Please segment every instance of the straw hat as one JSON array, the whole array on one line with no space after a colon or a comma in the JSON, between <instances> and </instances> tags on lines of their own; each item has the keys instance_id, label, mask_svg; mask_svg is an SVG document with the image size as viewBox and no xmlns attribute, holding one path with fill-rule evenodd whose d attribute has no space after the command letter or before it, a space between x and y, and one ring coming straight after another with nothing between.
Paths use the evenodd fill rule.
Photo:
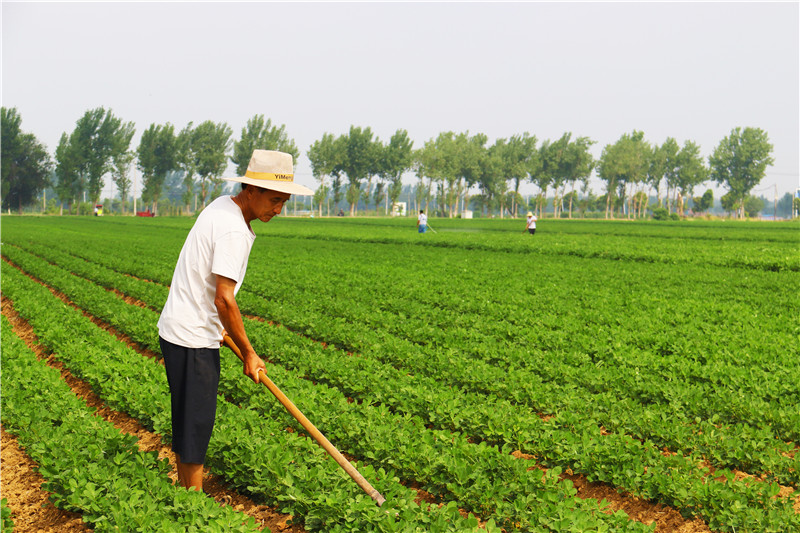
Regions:
<instances>
[{"instance_id":1,"label":"straw hat","mask_svg":"<svg viewBox=\"0 0 800 533\"><path fill-rule=\"evenodd\" d=\"M293 182L293 159L291 154L276 151L262 150L254 150L246 172L244 176L225 178L226 181L245 183L250 185L290 194L307 195L313 195L313 190Z\"/></svg>"},{"instance_id":2,"label":"straw hat","mask_svg":"<svg viewBox=\"0 0 800 533\"><path fill-rule=\"evenodd\" d=\"M532 217L533 215L533 213L532 212L528 212L527 215L527 217Z\"/></svg>"}]
</instances>

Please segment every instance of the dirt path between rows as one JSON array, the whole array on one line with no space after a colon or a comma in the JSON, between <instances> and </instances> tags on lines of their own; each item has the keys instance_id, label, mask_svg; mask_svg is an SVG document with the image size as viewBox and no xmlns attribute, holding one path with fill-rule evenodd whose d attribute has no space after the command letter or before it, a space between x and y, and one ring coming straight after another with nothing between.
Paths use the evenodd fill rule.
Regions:
<instances>
[{"instance_id":1,"label":"dirt path between rows","mask_svg":"<svg viewBox=\"0 0 800 533\"><path fill-rule=\"evenodd\" d=\"M0 433L0 454L2 458L2 480L0 484L0 491L11 509L15 532L60 533L75 533L92 531L83 521L80 514L56 508L49 500L50 493L42 488L43 478L36 470L37 466L24 452L19 446L15 437L2 429Z\"/></svg>"}]
</instances>

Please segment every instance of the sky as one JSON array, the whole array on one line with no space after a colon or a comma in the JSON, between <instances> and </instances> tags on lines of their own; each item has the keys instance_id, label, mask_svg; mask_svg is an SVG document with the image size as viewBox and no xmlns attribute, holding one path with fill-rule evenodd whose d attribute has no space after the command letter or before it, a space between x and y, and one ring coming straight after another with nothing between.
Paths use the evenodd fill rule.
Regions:
<instances>
[{"instance_id":1,"label":"sky","mask_svg":"<svg viewBox=\"0 0 800 533\"><path fill-rule=\"evenodd\" d=\"M150 124L172 123L177 130L208 120L228 123L236 140L249 119L260 113L285 129L301 151L294 180L316 189L306 151L323 133L346 134L351 126L369 127L385 143L397 129L406 129L416 148L445 131L487 134L489 142L527 132L541 140L559 138L565 132L592 138L595 157L626 133L641 130L650 144L662 144L667 137L698 143L705 158L736 126L765 129L773 146L774 164L753 192L770 198L800 188L800 3L794 2L250 2L13 2L2 1L2 106L18 108L24 132L34 133L52 155L63 132L71 132L85 111L102 106L136 127L133 147ZM602 184L594 178L592 189L602 193ZM236 175L232 164L225 176ZM533 184L521 192L533 193Z\"/></svg>"}]
</instances>

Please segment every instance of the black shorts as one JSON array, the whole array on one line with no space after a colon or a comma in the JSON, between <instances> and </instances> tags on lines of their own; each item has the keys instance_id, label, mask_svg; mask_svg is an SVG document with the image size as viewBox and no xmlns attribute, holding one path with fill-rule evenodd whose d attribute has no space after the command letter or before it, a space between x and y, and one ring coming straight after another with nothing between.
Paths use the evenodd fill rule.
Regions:
<instances>
[{"instance_id":1,"label":"black shorts","mask_svg":"<svg viewBox=\"0 0 800 533\"><path fill-rule=\"evenodd\" d=\"M528 230L529 234L533 235L534 234L535 234L536 229L534 228L529 228Z\"/></svg>"},{"instance_id":2,"label":"black shorts","mask_svg":"<svg viewBox=\"0 0 800 533\"><path fill-rule=\"evenodd\" d=\"M218 348L191 349L176 345L159 338L167 375L171 398L172 420L172 450L179 455L182 463L190 463L203 464L213 428L216 411L217 393L220 376L220 356Z\"/></svg>"}]
</instances>

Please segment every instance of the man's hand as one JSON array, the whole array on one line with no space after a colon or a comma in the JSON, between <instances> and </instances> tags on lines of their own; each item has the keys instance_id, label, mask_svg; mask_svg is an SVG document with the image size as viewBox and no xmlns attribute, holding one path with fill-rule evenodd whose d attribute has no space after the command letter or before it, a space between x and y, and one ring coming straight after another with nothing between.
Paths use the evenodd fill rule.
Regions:
<instances>
[{"instance_id":1,"label":"man's hand","mask_svg":"<svg viewBox=\"0 0 800 533\"><path fill-rule=\"evenodd\" d=\"M256 383L260 383L260 379L258 375L259 372L263 372L265 376L268 375L264 361L256 355L253 355L249 357L245 357L244 362L244 374L246 375Z\"/></svg>"},{"instance_id":2,"label":"man's hand","mask_svg":"<svg viewBox=\"0 0 800 533\"><path fill-rule=\"evenodd\" d=\"M223 340L226 332L237 347L240 357L244 364L244 374L258 384L260 380L257 373L262 372L267 375L264 361L256 354L247 337L240 311L234 297L236 281L232 279L217 275L216 293L214 302L224 329L223 334Z\"/></svg>"}]
</instances>

